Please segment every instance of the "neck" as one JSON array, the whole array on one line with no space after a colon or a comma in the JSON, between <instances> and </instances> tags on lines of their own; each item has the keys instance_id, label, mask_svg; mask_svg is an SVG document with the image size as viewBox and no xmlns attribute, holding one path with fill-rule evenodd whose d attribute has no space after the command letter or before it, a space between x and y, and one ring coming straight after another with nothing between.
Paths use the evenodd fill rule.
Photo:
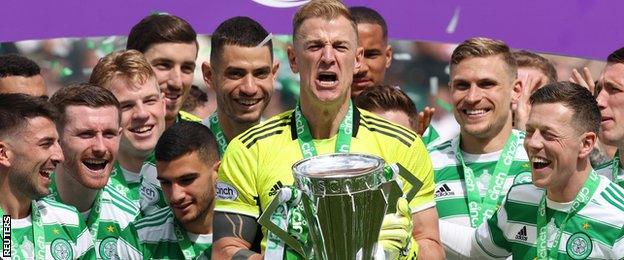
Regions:
<instances>
[{"instance_id":1,"label":"neck","mask_svg":"<svg viewBox=\"0 0 624 260\"><path fill-rule=\"evenodd\" d=\"M19 219L27 217L30 213L32 200L24 196L20 196L19 192L15 191L16 187L10 187L8 183L8 175L5 171L4 173L0 172L0 194L3 194L0 197L0 206L4 212L4 215L11 215L11 218L15 219Z\"/></svg>"},{"instance_id":2,"label":"neck","mask_svg":"<svg viewBox=\"0 0 624 260\"><path fill-rule=\"evenodd\" d=\"M165 129L167 129L173 125L174 124L175 124L177 117L177 113L176 116L170 119L165 118Z\"/></svg>"},{"instance_id":3,"label":"neck","mask_svg":"<svg viewBox=\"0 0 624 260\"><path fill-rule=\"evenodd\" d=\"M562 203L569 202L573 201L576 197L578 193L585 183L592 169L591 165L588 159L577 162L576 171L566 174L562 177L566 180L562 183L554 184L547 187L547 197L553 201Z\"/></svg>"},{"instance_id":4,"label":"neck","mask_svg":"<svg viewBox=\"0 0 624 260\"><path fill-rule=\"evenodd\" d=\"M259 120L254 122L238 122L234 120L225 114L221 109L217 108L217 112L220 126L227 141L231 141L232 139L253 126L259 123Z\"/></svg>"},{"instance_id":5,"label":"neck","mask_svg":"<svg viewBox=\"0 0 624 260\"><path fill-rule=\"evenodd\" d=\"M63 166L64 167L59 167L56 173L56 184L60 199L64 203L75 207L80 212L85 212L91 208L97 196L99 190L95 189L91 189L84 186L74 179L69 173L67 169Z\"/></svg>"},{"instance_id":6,"label":"neck","mask_svg":"<svg viewBox=\"0 0 624 260\"><path fill-rule=\"evenodd\" d=\"M481 137L470 135L462 131L460 134L461 138L461 142L460 146L462 151L473 154L483 154L495 152L503 149L504 146L512 131L511 122L509 122L493 137Z\"/></svg>"},{"instance_id":7,"label":"neck","mask_svg":"<svg viewBox=\"0 0 624 260\"><path fill-rule=\"evenodd\" d=\"M186 231L196 234L211 234L213 231L213 225L212 227L213 219L213 213L215 204L213 200L208 210L204 213L205 215L193 221L186 223L181 224Z\"/></svg>"},{"instance_id":8,"label":"neck","mask_svg":"<svg viewBox=\"0 0 624 260\"><path fill-rule=\"evenodd\" d=\"M316 139L327 139L337 134L341 122L348 111L349 105L349 99L347 96L343 103L330 104L321 106L311 104L306 102L306 99L301 98L301 107L302 113L307 121L313 138Z\"/></svg>"},{"instance_id":9,"label":"neck","mask_svg":"<svg viewBox=\"0 0 624 260\"><path fill-rule=\"evenodd\" d=\"M140 173L143 163L147 157L148 156L138 156L134 154L128 153L128 152L121 149L119 149L119 155L117 158L118 162L120 163L121 167L129 171L137 173Z\"/></svg>"}]
</instances>

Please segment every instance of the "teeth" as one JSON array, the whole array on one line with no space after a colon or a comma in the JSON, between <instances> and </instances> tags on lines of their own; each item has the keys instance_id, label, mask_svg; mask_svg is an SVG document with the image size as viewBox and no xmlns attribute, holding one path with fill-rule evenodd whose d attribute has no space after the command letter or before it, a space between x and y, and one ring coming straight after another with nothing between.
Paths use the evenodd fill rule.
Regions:
<instances>
[{"instance_id":1,"label":"teeth","mask_svg":"<svg viewBox=\"0 0 624 260\"><path fill-rule=\"evenodd\" d=\"M532 157L531 160L532 163L539 163L546 164L550 163L550 161L546 159L539 157Z\"/></svg>"},{"instance_id":2,"label":"teeth","mask_svg":"<svg viewBox=\"0 0 624 260\"><path fill-rule=\"evenodd\" d=\"M259 102L259 100L252 99L254 100L239 99L238 102L244 105L246 105L250 106L255 104Z\"/></svg>"},{"instance_id":3,"label":"teeth","mask_svg":"<svg viewBox=\"0 0 624 260\"><path fill-rule=\"evenodd\" d=\"M108 161L104 159L86 159L82 161L85 163L92 164L106 164Z\"/></svg>"},{"instance_id":4,"label":"teeth","mask_svg":"<svg viewBox=\"0 0 624 260\"><path fill-rule=\"evenodd\" d=\"M152 129L152 126L144 126L142 127L130 129L131 132L139 133L143 133L148 131Z\"/></svg>"},{"instance_id":5,"label":"teeth","mask_svg":"<svg viewBox=\"0 0 624 260\"><path fill-rule=\"evenodd\" d=\"M488 111L484 109L472 110L466 110L468 109L464 110L465 113L469 115L478 115L483 114L487 112Z\"/></svg>"},{"instance_id":6,"label":"teeth","mask_svg":"<svg viewBox=\"0 0 624 260\"><path fill-rule=\"evenodd\" d=\"M320 85L325 86L332 86L338 81L324 81L320 80Z\"/></svg>"}]
</instances>

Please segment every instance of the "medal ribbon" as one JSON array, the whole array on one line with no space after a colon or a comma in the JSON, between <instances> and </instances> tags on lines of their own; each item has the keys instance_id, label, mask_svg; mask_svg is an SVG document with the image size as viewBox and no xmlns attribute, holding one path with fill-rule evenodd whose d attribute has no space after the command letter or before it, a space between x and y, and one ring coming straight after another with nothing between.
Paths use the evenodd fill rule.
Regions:
<instances>
[{"instance_id":1,"label":"medal ribbon","mask_svg":"<svg viewBox=\"0 0 624 260\"><path fill-rule=\"evenodd\" d=\"M304 159L315 156L318 154L313 142L313 138L307 121L303 115L299 104L297 104L294 112L297 135L301 151ZM335 152L342 153L348 153L350 149L351 138L353 131L353 106L350 100L347 113L341 122L338 130L335 148Z\"/></svg>"},{"instance_id":2,"label":"medal ribbon","mask_svg":"<svg viewBox=\"0 0 624 260\"><path fill-rule=\"evenodd\" d=\"M537 221L538 235L536 242L537 250L537 259L557 259L558 251L561 238L567 222L587 204L599 186L600 180L599 176L592 170L588 178L576 196L568 213L560 225L556 234L554 242L549 251L548 244L547 246L548 240L547 220L546 211L546 192L545 190L538 207Z\"/></svg>"},{"instance_id":3,"label":"medal ribbon","mask_svg":"<svg viewBox=\"0 0 624 260\"><path fill-rule=\"evenodd\" d=\"M476 179L473 170L467 167L462 155L460 145L461 141L457 144L456 155L456 159L460 162L462 170L464 174L466 190L470 215L470 219L471 227L476 228L485 220L489 219L495 212L504 194L502 194L508 172L514 160L516 150L519 146L517 141L521 133L512 131L506 142L499 158L495 166L493 174L489 182L485 198L482 199L478 188L476 184Z\"/></svg>"},{"instance_id":4,"label":"medal ribbon","mask_svg":"<svg viewBox=\"0 0 624 260\"><path fill-rule=\"evenodd\" d=\"M131 201L138 200L139 198L139 187L135 188L134 186L139 186L141 182L132 185L133 187L127 182L124 176L123 171L118 161L115 161L114 167L113 174L111 174L110 180L112 184L112 187L118 190L123 194L127 194ZM129 190L122 190L118 187L122 187Z\"/></svg>"},{"instance_id":5,"label":"medal ribbon","mask_svg":"<svg viewBox=\"0 0 624 260\"><path fill-rule=\"evenodd\" d=\"M34 199L31 203L31 217L33 225L33 240L32 242L34 246L35 259L45 259L46 252L45 251L45 240L44 227L42 221L40 212ZM0 206L0 216L4 216L4 211ZM18 252L19 255L22 252Z\"/></svg>"},{"instance_id":6,"label":"medal ribbon","mask_svg":"<svg viewBox=\"0 0 624 260\"><path fill-rule=\"evenodd\" d=\"M93 205L91 212L90 212L87 220L86 223L89 228L90 231L93 236L93 240L95 241L97 240L97 236L99 229L100 218L101 206L103 200L109 201L108 200L108 199L101 198L103 197L103 192L101 189L98 193Z\"/></svg>"},{"instance_id":7,"label":"medal ribbon","mask_svg":"<svg viewBox=\"0 0 624 260\"><path fill-rule=\"evenodd\" d=\"M188 237L188 236L184 230L177 221L174 221L174 232L178 241L179 246L182 251L183 254L185 259L194 259L197 255L197 253L193 247Z\"/></svg>"},{"instance_id":8,"label":"medal ribbon","mask_svg":"<svg viewBox=\"0 0 624 260\"><path fill-rule=\"evenodd\" d=\"M228 144L227 140L224 135L222 128L220 126L218 116L216 111L212 114L211 114L209 118L210 128L214 135L216 139L219 150L219 154L221 158L223 155L226 149Z\"/></svg>"}]
</instances>

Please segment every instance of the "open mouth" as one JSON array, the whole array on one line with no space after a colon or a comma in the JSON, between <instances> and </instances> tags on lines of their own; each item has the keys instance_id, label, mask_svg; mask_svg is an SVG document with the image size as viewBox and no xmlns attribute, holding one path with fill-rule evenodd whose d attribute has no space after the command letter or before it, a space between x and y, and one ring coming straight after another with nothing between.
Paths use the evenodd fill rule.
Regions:
<instances>
[{"instance_id":1,"label":"open mouth","mask_svg":"<svg viewBox=\"0 0 624 260\"><path fill-rule=\"evenodd\" d=\"M180 94L170 93L166 93L165 96L165 98L172 101L176 101L181 95Z\"/></svg>"},{"instance_id":2,"label":"open mouth","mask_svg":"<svg viewBox=\"0 0 624 260\"><path fill-rule=\"evenodd\" d=\"M320 72L317 77L317 79L321 85L322 86L332 86L336 84L338 80L337 74L333 72Z\"/></svg>"},{"instance_id":3,"label":"open mouth","mask_svg":"<svg viewBox=\"0 0 624 260\"><path fill-rule=\"evenodd\" d=\"M252 99L238 98L240 99L236 99L237 103L244 106L251 106L255 105L259 103L261 99Z\"/></svg>"},{"instance_id":4,"label":"open mouth","mask_svg":"<svg viewBox=\"0 0 624 260\"><path fill-rule=\"evenodd\" d=\"M49 179L51 174L52 174L53 170L54 169L43 169L39 171L39 174L43 177Z\"/></svg>"},{"instance_id":5,"label":"open mouth","mask_svg":"<svg viewBox=\"0 0 624 260\"><path fill-rule=\"evenodd\" d=\"M548 167L551 163L551 161L544 158L538 157L532 157L531 161L533 169L542 169Z\"/></svg>"},{"instance_id":6,"label":"open mouth","mask_svg":"<svg viewBox=\"0 0 624 260\"><path fill-rule=\"evenodd\" d=\"M154 127L154 125L146 125L148 126L143 126L131 128L129 130L130 132L138 134L143 134L151 131Z\"/></svg>"},{"instance_id":7,"label":"open mouth","mask_svg":"<svg viewBox=\"0 0 624 260\"><path fill-rule=\"evenodd\" d=\"M462 112L467 115L470 116L477 116L485 114L491 110L492 109L462 109Z\"/></svg>"},{"instance_id":8,"label":"open mouth","mask_svg":"<svg viewBox=\"0 0 624 260\"><path fill-rule=\"evenodd\" d=\"M109 162L108 160L102 159L85 159L83 160L82 161L83 165L85 165L89 170L94 171L101 171L106 167Z\"/></svg>"}]
</instances>

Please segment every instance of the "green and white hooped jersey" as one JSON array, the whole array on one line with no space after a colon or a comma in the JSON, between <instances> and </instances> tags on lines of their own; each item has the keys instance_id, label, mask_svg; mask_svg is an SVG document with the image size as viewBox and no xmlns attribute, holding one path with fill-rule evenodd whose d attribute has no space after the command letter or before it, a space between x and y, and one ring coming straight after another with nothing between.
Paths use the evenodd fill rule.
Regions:
<instances>
[{"instance_id":1,"label":"green and white hooped jersey","mask_svg":"<svg viewBox=\"0 0 624 260\"><path fill-rule=\"evenodd\" d=\"M159 209L169 207L166 201L160 185L160 182L157 177L156 161L153 152L144 162L141 171L141 181L139 193L140 197L139 203L141 212L143 216L148 216Z\"/></svg>"},{"instance_id":2,"label":"green and white hooped jersey","mask_svg":"<svg viewBox=\"0 0 624 260\"><path fill-rule=\"evenodd\" d=\"M436 208L440 219L464 226L471 226L470 214L467 194L465 180L461 164L456 157L456 153L459 149L459 135L457 137L430 148L429 151L434 170L434 177L436 186L435 191ZM466 166L472 170L474 174L477 188L482 198L486 196L490 180L494 174L494 169L499 159L502 155L502 151L491 153L478 155L462 153ZM520 146L515 151L509 159L513 160L510 168L504 180L504 184L499 192L503 197L514 183L531 181L531 167L526 153L522 146L524 135L517 130L513 130L513 134L518 136L517 142Z\"/></svg>"},{"instance_id":3,"label":"green and white hooped jersey","mask_svg":"<svg viewBox=\"0 0 624 260\"><path fill-rule=\"evenodd\" d=\"M422 135L421 138L423 142L426 146L429 150L429 148L439 144L439 143L443 141L440 136L438 132L433 126L434 125L429 124L429 125L425 131Z\"/></svg>"},{"instance_id":4,"label":"green and white hooped jersey","mask_svg":"<svg viewBox=\"0 0 624 260\"><path fill-rule=\"evenodd\" d=\"M85 217L87 226L94 240L95 251L97 259L102 259L106 260L111 259L112 255L116 253L116 242L122 231L128 224L136 219L140 214L139 208L121 193L113 187L110 182L103 188L98 196L99 204L99 209L92 208L89 213L88 217ZM49 197L61 203L59 195L53 192L54 196ZM93 204L98 206L98 203Z\"/></svg>"},{"instance_id":5,"label":"green and white hooped jersey","mask_svg":"<svg viewBox=\"0 0 624 260\"><path fill-rule=\"evenodd\" d=\"M624 259L624 203L624 190L601 175L598 188L589 201L577 214L571 216L564 228L559 244L557 259ZM529 183L513 185L507 195L505 203L492 218L478 228L475 234L475 239L479 248L489 255L495 257L503 257L513 255L513 259L535 259L537 252L537 213L539 204L545 191ZM547 228L548 232L546 243L549 249L553 244L557 233L573 203L557 203L546 199Z\"/></svg>"},{"instance_id":6,"label":"green and white hooped jersey","mask_svg":"<svg viewBox=\"0 0 624 260\"><path fill-rule=\"evenodd\" d=\"M598 166L597 165L596 174L604 176L613 182L624 188L624 169L622 169L622 166L619 162L617 165L613 164L613 160L619 160L619 158L615 158L605 163ZM614 172L614 167L617 167L617 172L615 175Z\"/></svg>"},{"instance_id":7,"label":"green and white hooped jersey","mask_svg":"<svg viewBox=\"0 0 624 260\"><path fill-rule=\"evenodd\" d=\"M43 225L43 233L45 256L43 259L63 260L68 259L93 259L95 255L92 238L83 220L74 207L68 206L46 198L32 202L36 204L41 217L41 221ZM27 217L22 219L11 219L11 259L41 259L35 253L36 242L33 233L33 223L32 214Z\"/></svg>"},{"instance_id":8,"label":"green and white hooped jersey","mask_svg":"<svg viewBox=\"0 0 624 260\"><path fill-rule=\"evenodd\" d=\"M156 211L151 215L132 223L123 231L121 236L117 243L117 259L189 259L183 253L180 240L176 234L175 222L175 218L172 211L168 207ZM190 246L195 255L192 259L211 259L212 234L198 235L186 231L184 235L180 234Z\"/></svg>"}]
</instances>

